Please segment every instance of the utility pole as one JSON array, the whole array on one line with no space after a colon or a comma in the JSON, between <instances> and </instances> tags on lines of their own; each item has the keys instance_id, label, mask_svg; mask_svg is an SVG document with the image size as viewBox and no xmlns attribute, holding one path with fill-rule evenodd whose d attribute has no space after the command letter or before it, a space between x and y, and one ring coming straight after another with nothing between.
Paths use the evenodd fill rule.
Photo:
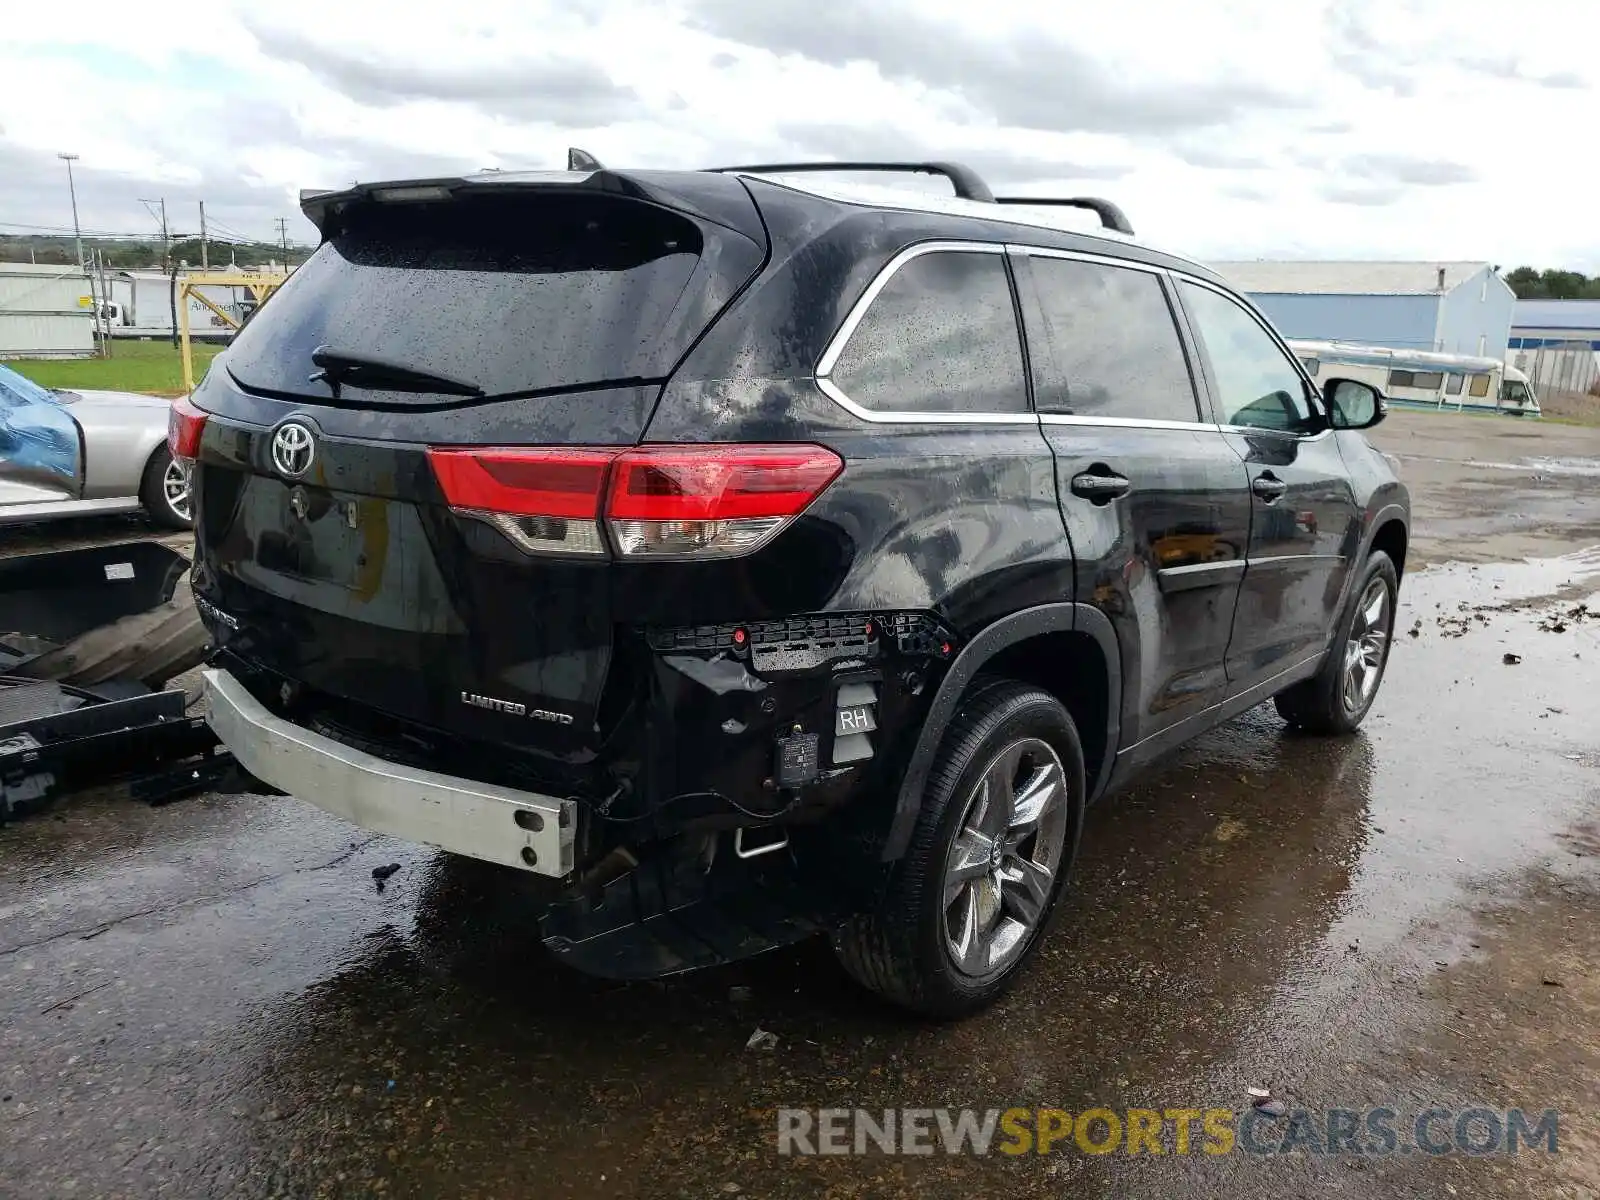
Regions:
<instances>
[{"instance_id":1,"label":"utility pole","mask_svg":"<svg viewBox=\"0 0 1600 1200\"><path fill-rule=\"evenodd\" d=\"M286 229L287 223L287 218L281 216L275 220L276 222L280 236L280 242L284 259L284 265L286 271L287 269L288 246Z\"/></svg>"},{"instance_id":2,"label":"utility pole","mask_svg":"<svg viewBox=\"0 0 1600 1200\"><path fill-rule=\"evenodd\" d=\"M199 204L200 232L202 271L209 271L207 234L204 201L202 199Z\"/></svg>"},{"instance_id":3,"label":"utility pole","mask_svg":"<svg viewBox=\"0 0 1600 1200\"><path fill-rule=\"evenodd\" d=\"M151 216L159 221L163 246L163 260L170 259L170 241L165 202L164 197L159 199L141 199L140 202L145 205Z\"/></svg>"},{"instance_id":4,"label":"utility pole","mask_svg":"<svg viewBox=\"0 0 1600 1200\"><path fill-rule=\"evenodd\" d=\"M74 153L59 153L57 157L66 162L69 181L69 193L71 200L71 204L77 259L80 271L85 271L85 265L75 193L75 184L72 164L81 157Z\"/></svg>"},{"instance_id":5,"label":"utility pole","mask_svg":"<svg viewBox=\"0 0 1600 1200\"><path fill-rule=\"evenodd\" d=\"M97 251L98 266L101 283L102 302L105 307L105 319L104 323L106 334L103 350L105 356L109 358L112 354L112 320L110 308L111 298L108 279L106 272L104 250Z\"/></svg>"},{"instance_id":6,"label":"utility pole","mask_svg":"<svg viewBox=\"0 0 1600 1200\"><path fill-rule=\"evenodd\" d=\"M163 267L170 280L171 337L175 348L179 343L177 300L176 269L171 256L171 240L164 197L157 200L140 199L154 218L158 215L161 227L163 247Z\"/></svg>"}]
</instances>

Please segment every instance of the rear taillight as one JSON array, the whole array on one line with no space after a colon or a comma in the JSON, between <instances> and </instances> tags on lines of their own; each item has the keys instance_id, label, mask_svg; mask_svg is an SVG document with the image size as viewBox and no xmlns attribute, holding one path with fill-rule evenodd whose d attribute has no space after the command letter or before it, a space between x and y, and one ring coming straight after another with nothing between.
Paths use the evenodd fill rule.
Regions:
<instances>
[{"instance_id":1,"label":"rear taillight","mask_svg":"<svg viewBox=\"0 0 1600 1200\"><path fill-rule=\"evenodd\" d=\"M649 446L626 452L613 464L606 513L614 544L622 557L718 557L747 553L766 543L815 500L844 467L840 457L819 446Z\"/></svg>"},{"instance_id":2,"label":"rear taillight","mask_svg":"<svg viewBox=\"0 0 1600 1200\"><path fill-rule=\"evenodd\" d=\"M574 449L499 449L465 450L429 448L429 462L453 512L490 523L523 549L536 552L602 556L607 551L598 520L608 467L621 451Z\"/></svg>"},{"instance_id":3,"label":"rear taillight","mask_svg":"<svg viewBox=\"0 0 1600 1200\"><path fill-rule=\"evenodd\" d=\"M192 461L198 454L207 417L206 413L195 406L186 397L173 400L169 414L168 439L169 450L175 459Z\"/></svg>"},{"instance_id":4,"label":"rear taillight","mask_svg":"<svg viewBox=\"0 0 1600 1200\"><path fill-rule=\"evenodd\" d=\"M429 449L428 458L452 511L490 523L524 549L535 552L592 555L606 554L603 519L618 555L631 558L702 558L748 553L769 541L813 501L843 469L842 459L822 446L788 446L654 446L628 450L576 448Z\"/></svg>"}]
</instances>

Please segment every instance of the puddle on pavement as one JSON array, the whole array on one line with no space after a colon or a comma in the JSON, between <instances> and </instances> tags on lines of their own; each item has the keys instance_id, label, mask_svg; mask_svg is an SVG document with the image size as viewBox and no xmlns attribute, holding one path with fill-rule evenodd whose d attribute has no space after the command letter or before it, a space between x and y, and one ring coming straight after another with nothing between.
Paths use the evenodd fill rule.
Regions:
<instances>
[{"instance_id":1,"label":"puddle on pavement","mask_svg":"<svg viewBox=\"0 0 1600 1200\"><path fill-rule=\"evenodd\" d=\"M1090 813L1074 891L1032 970L996 1009L956 1026L909 1025L862 999L817 944L678 980L625 986L576 977L542 954L523 878L383 841L355 846L348 827L266 798L207 801L191 810L206 839L184 835L184 807L131 811L128 849L74 812L64 822L94 854L29 877L48 895L41 908L0 889L0 1063L0 1085L47 1117L16 1122L0 1175L44 1195L70 1174L85 1192L141 1191L150 1171L244 1194L368 1190L381 1181L391 1194L710 1195L734 1181L748 1194L815 1194L830 1186L935 1197L1004 1188L1060 1189L1039 1160L779 1159L772 1150L776 1106L1242 1106L1246 1085L1266 1083L1315 1103L1405 1103L1434 1086L1399 1063L1395 1032L1428 1024L1425 977L1470 951L1471 908L1529 866L1565 858L1560 836L1600 809L1593 698L1600 689L1600 620L1573 619L1560 634L1538 628L1542 617L1586 600L1600 574L1600 550L1519 565L1432 567L1405 580L1388 678L1363 734L1336 741L1290 735L1268 705L1201 739L1173 764ZM1282 1194L1283 1174L1250 1163L1098 1161L1067 1166L1083 1195L1210 1193L1225 1178L1231 1195ZM8 830L1 851L35 864L48 854L50 819ZM119 904L127 919L85 941L73 896ZM20 951L29 910L69 935ZM379 896L370 868L394 860L405 867ZM778 1035L775 1051L744 1050L757 1025ZM1465 633L1453 637L1438 618L1466 613ZM61 997L99 984L102 990L47 1013Z\"/></svg>"},{"instance_id":2,"label":"puddle on pavement","mask_svg":"<svg viewBox=\"0 0 1600 1200\"><path fill-rule=\"evenodd\" d=\"M1470 460L1466 465L1513 471L1530 472L1541 475L1600 477L1600 460L1585 458L1530 457L1516 463Z\"/></svg>"},{"instance_id":3,"label":"puddle on pavement","mask_svg":"<svg viewBox=\"0 0 1600 1200\"><path fill-rule=\"evenodd\" d=\"M1429 462L1538 475L1581 477L1600 477L1600 458L1531 456L1512 462L1471 458L1463 460L1397 452L1393 455L1403 461Z\"/></svg>"}]
</instances>

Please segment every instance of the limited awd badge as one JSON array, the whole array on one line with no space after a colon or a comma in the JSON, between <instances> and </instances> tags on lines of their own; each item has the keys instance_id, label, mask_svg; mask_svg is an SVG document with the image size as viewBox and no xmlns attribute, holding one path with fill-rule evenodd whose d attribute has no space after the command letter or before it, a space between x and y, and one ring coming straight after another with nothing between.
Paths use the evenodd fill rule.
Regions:
<instances>
[{"instance_id":1,"label":"limited awd badge","mask_svg":"<svg viewBox=\"0 0 1600 1200\"><path fill-rule=\"evenodd\" d=\"M469 706L519 716L523 716L562 725L572 725L574 720L571 714L529 707L521 703L464 691L460 695L461 702Z\"/></svg>"}]
</instances>

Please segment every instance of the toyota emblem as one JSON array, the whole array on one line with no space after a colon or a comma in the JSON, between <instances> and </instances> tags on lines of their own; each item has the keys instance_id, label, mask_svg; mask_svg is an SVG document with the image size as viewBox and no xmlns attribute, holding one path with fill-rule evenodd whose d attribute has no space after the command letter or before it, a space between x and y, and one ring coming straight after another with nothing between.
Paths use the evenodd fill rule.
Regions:
<instances>
[{"instance_id":1,"label":"toyota emblem","mask_svg":"<svg viewBox=\"0 0 1600 1200\"><path fill-rule=\"evenodd\" d=\"M273 467L284 477L297 478L305 474L315 459L315 448L313 435L309 427L299 422L289 421L281 425L272 437L271 456Z\"/></svg>"}]
</instances>

